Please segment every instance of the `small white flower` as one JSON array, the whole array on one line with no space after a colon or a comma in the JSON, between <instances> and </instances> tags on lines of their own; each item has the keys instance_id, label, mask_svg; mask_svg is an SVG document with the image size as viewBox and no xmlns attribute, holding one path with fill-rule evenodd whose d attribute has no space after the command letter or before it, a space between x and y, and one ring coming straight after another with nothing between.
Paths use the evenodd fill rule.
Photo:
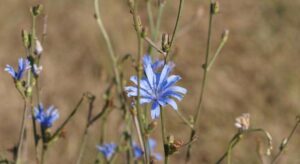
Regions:
<instances>
[{"instance_id":1,"label":"small white flower","mask_svg":"<svg viewBox=\"0 0 300 164\"><path fill-rule=\"evenodd\" d=\"M243 113L242 115L236 118L235 127L236 127L240 130L244 131L249 129L250 125L250 114L248 113Z\"/></svg>"}]
</instances>

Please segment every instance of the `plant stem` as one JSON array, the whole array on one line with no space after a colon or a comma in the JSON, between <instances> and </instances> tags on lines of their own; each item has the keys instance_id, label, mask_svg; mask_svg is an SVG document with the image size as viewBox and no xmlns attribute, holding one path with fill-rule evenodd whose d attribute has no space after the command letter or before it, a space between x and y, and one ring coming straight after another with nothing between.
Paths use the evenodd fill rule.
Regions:
<instances>
[{"instance_id":1,"label":"plant stem","mask_svg":"<svg viewBox=\"0 0 300 164\"><path fill-rule=\"evenodd\" d=\"M191 122L187 120L179 110L175 110L177 115L178 115L180 119L192 129L194 128L193 125L194 124L189 123Z\"/></svg>"},{"instance_id":2,"label":"plant stem","mask_svg":"<svg viewBox=\"0 0 300 164\"><path fill-rule=\"evenodd\" d=\"M194 127L197 125L199 114L202 108L204 94L207 78L208 71L207 67L209 59L211 43L211 39L212 23L213 15L212 11L210 11L208 29L208 33L206 50L205 57L205 62L203 65L203 69L204 71L203 76L203 80L202 82L200 95L196 110L196 113L194 117ZM191 153L191 149L192 145L189 145L188 148L185 159L185 161L187 164L190 160ZM192 141L196 133L196 130L192 128L190 136L190 141Z\"/></svg>"},{"instance_id":3,"label":"plant stem","mask_svg":"<svg viewBox=\"0 0 300 164\"><path fill-rule=\"evenodd\" d=\"M119 69L118 68L117 59L113 49L112 44L104 26L100 15L100 9L98 3L99 5L99 0L94 0L94 4L96 20L100 29L101 32L107 45L111 62L112 66L116 81L117 85L117 90L119 95L121 96L123 92L121 91L123 90L122 83L120 77ZM123 100L125 99L121 98L120 99L121 103L124 104L125 104Z\"/></svg>"},{"instance_id":4,"label":"plant stem","mask_svg":"<svg viewBox=\"0 0 300 164\"><path fill-rule=\"evenodd\" d=\"M55 132L51 137L49 140L49 142L50 142L54 139L60 134L62 130L65 126L75 114L79 108L83 101L85 97L85 95L83 95L73 110L67 118Z\"/></svg>"},{"instance_id":5,"label":"plant stem","mask_svg":"<svg viewBox=\"0 0 300 164\"><path fill-rule=\"evenodd\" d=\"M143 122L142 121L143 114L141 109L140 108L140 89L142 73L142 61L141 61L143 50L143 42L142 44L143 39L141 35L142 33L142 27L139 16L138 15L138 10L137 12L138 7L137 0L134 0L129 3L133 18L134 26L136 32L138 48L137 57L137 74L138 82L137 80L138 85L138 89L136 107L137 115L139 127L142 137L142 141L144 149L142 150L146 153L144 153L145 162L148 163L149 159L149 155L147 145L145 139Z\"/></svg>"},{"instance_id":6,"label":"plant stem","mask_svg":"<svg viewBox=\"0 0 300 164\"><path fill-rule=\"evenodd\" d=\"M147 4L146 5L147 7L147 11L148 19L150 27L150 31L152 35L153 37L154 35L154 30L155 26L154 28L154 23L152 9L152 2L151 4L152 1L151 0L147 0Z\"/></svg>"},{"instance_id":7,"label":"plant stem","mask_svg":"<svg viewBox=\"0 0 300 164\"><path fill-rule=\"evenodd\" d=\"M226 151L222 156L216 163L216 164L220 164L228 155L228 159L227 162L231 163L230 162L231 159L230 158L231 149L232 150L240 140L241 133L237 133L236 136L235 134L233 138L232 138Z\"/></svg>"},{"instance_id":8,"label":"plant stem","mask_svg":"<svg viewBox=\"0 0 300 164\"><path fill-rule=\"evenodd\" d=\"M300 119L298 118L299 116L297 117L297 121L289 135L286 141L285 145L283 145L283 146L280 150L275 156L272 160L271 163L272 164L276 163L276 162L279 158L285 148L291 139L295 132L297 128L300 123Z\"/></svg>"},{"instance_id":9,"label":"plant stem","mask_svg":"<svg viewBox=\"0 0 300 164\"><path fill-rule=\"evenodd\" d=\"M80 146L79 153L76 163L76 164L80 164L81 162L81 160L83 156L85 149L85 147L88 135L89 126L86 126L83 136L81 142Z\"/></svg>"},{"instance_id":10,"label":"plant stem","mask_svg":"<svg viewBox=\"0 0 300 164\"><path fill-rule=\"evenodd\" d=\"M26 99L24 99L24 103L23 114L22 119L20 132L19 136L18 143L17 155L16 164L21 164L21 159L22 153L21 155L22 149L22 148L24 136L26 122L27 110L27 104Z\"/></svg>"},{"instance_id":11,"label":"plant stem","mask_svg":"<svg viewBox=\"0 0 300 164\"><path fill-rule=\"evenodd\" d=\"M170 50L175 39L176 34L179 23L179 22L181 15L183 7L184 1L185 0L180 0L179 5L178 11L175 24L173 31L171 40L169 44L169 48ZM165 59L167 61L168 61L169 53L168 51Z\"/></svg>"},{"instance_id":12,"label":"plant stem","mask_svg":"<svg viewBox=\"0 0 300 164\"><path fill-rule=\"evenodd\" d=\"M159 4L159 8L156 22L156 29L154 31L154 38L153 38L156 43L157 39L158 36L161 23L162 13L163 15L164 7L166 2L162 2Z\"/></svg>"},{"instance_id":13,"label":"plant stem","mask_svg":"<svg viewBox=\"0 0 300 164\"><path fill-rule=\"evenodd\" d=\"M163 141L164 153L165 158L164 159L164 164L167 164L168 162L168 145L166 135L165 121L163 108L160 105L160 109L161 125L162 141Z\"/></svg>"}]
</instances>

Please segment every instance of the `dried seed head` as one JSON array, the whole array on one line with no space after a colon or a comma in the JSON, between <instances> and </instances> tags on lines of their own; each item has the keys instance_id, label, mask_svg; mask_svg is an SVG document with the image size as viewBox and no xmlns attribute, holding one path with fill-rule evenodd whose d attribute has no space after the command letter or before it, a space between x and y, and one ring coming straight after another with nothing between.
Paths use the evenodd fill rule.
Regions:
<instances>
[{"instance_id":1,"label":"dried seed head","mask_svg":"<svg viewBox=\"0 0 300 164\"><path fill-rule=\"evenodd\" d=\"M176 139L175 138L173 135L169 135L167 139L168 139L168 147L167 151L168 155L171 155L179 150L184 144L184 142L182 140Z\"/></svg>"},{"instance_id":2,"label":"dried seed head","mask_svg":"<svg viewBox=\"0 0 300 164\"><path fill-rule=\"evenodd\" d=\"M245 113L240 116L236 118L235 126L239 129L239 130L244 131L248 130L250 126L250 115L249 113Z\"/></svg>"}]
</instances>

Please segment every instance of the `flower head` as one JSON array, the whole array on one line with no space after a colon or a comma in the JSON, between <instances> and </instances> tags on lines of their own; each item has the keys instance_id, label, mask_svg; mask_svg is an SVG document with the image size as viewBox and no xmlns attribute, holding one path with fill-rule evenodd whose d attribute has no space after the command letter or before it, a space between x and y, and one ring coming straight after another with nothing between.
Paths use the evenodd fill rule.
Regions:
<instances>
[{"instance_id":1,"label":"flower head","mask_svg":"<svg viewBox=\"0 0 300 164\"><path fill-rule=\"evenodd\" d=\"M249 129L250 125L250 114L248 113L243 113L242 115L236 118L235 126L240 130L244 131Z\"/></svg>"},{"instance_id":2,"label":"flower head","mask_svg":"<svg viewBox=\"0 0 300 164\"><path fill-rule=\"evenodd\" d=\"M184 88L179 86L175 86L175 83L179 81L181 77L177 75L169 75L175 65L170 62L164 65L162 61L157 61L153 63L151 57L146 54L143 59L144 75L140 81L140 104L148 103L152 103L151 110L151 115L152 119L158 118L160 114L160 106L165 107L163 106L170 105L173 109L177 110L178 108L174 98L181 101L183 97L188 91ZM127 93L128 97L134 97L138 96L138 81L137 76L133 76L129 79L136 85L134 86L128 86L124 88ZM163 66L163 67L161 72L157 71L158 68Z\"/></svg>"},{"instance_id":3,"label":"flower head","mask_svg":"<svg viewBox=\"0 0 300 164\"><path fill-rule=\"evenodd\" d=\"M151 153L151 157L152 157L157 160L162 160L162 156L158 153L155 153L154 151L156 146L156 142L155 140L150 138L148 141L149 145L150 153ZM133 144L134 156L137 159L142 157L144 153L140 147L135 143Z\"/></svg>"},{"instance_id":4,"label":"flower head","mask_svg":"<svg viewBox=\"0 0 300 164\"><path fill-rule=\"evenodd\" d=\"M134 156L137 160L138 159L142 157L144 153L142 149L139 147L141 146L139 146L135 143L133 143L133 146Z\"/></svg>"},{"instance_id":5,"label":"flower head","mask_svg":"<svg viewBox=\"0 0 300 164\"><path fill-rule=\"evenodd\" d=\"M98 144L97 147L98 151L102 153L104 157L108 160L112 157L116 150L117 146L117 145L113 143L108 143L110 144L104 144L100 146Z\"/></svg>"},{"instance_id":6,"label":"flower head","mask_svg":"<svg viewBox=\"0 0 300 164\"><path fill-rule=\"evenodd\" d=\"M15 71L13 67L9 65L6 65L6 68L4 70L8 72L15 80L20 80L23 76L25 71L29 69L30 69L30 63L28 59L19 58L18 63L18 71Z\"/></svg>"},{"instance_id":7,"label":"flower head","mask_svg":"<svg viewBox=\"0 0 300 164\"><path fill-rule=\"evenodd\" d=\"M34 108L35 113L34 114L36 121L40 123L43 128L50 128L53 124L59 117L59 113L58 113L57 109L54 108L54 106L50 106L47 110L48 111L45 111L43 106L41 102L37 107Z\"/></svg>"}]
</instances>

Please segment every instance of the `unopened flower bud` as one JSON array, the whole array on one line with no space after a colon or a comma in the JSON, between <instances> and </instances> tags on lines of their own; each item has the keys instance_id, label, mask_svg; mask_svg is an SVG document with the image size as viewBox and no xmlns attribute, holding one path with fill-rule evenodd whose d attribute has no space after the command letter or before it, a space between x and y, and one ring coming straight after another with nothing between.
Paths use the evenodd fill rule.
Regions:
<instances>
[{"instance_id":1,"label":"unopened flower bud","mask_svg":"<svg viewBox=\"0 0 300 164\"><path fill-rule=\"evenodd\" d=\"M168 52L169 50L169 35L167 33L163 33L162 36L162 43L161 47L162 45L162 49L164 52Z\"/></svg>"},{"instance_id":2,"label":"unopened flower bud","mask_svg":"<svg viewBox=\"0 0 300 164\"><path fill-rule=\"evenodd\" d=\"M35 51L34 52L37 56L41 55L43 51L43 48L39 40L36 39Z\"/></svg>"},{"instance_id":3,"label":"unopened flower bud","mask_svg":"<svg viewBox=\"0 0 300 164\"><path fill-rule=\"evenodd\" d=\"M22 36L23 46L24 44L25 48L29 49L30 47L30 35L26 30L22 30L21 34Z\"/></svg>"},{"instance_id":4,"label":"unopened flower bud","mask_svg":"<svg viewBox=\"0 0 300 164\"><path fill-rule=\"evenodd\" d=\"M229 34L229 30L227 29L226 28L223 32L221 37L223 41L227 41L228 39Z\"/></svg>"},{"instance_id":5,"label":"unopened flower bud","mask_svg":"<svg viewBox=\"0 0 300 164\"><path fill-rule=\"evenodd\" d=\"M220 8L219 3L218 1L211 3L211 14L217 14L218 13Z\"/></svg>"},{"instance_id":6,"label":"unopened flower bud","mask_svg":"<svg viewBox=\"0 0 300 164\"><path fill-rule=\"evenodd\" d=\"M39 4L39 5L34 6L29 10L31 10L31 14L34 16L36 16L40 15L41 11L42 13L43 7L43 6Z\"/></svg>"},{"instance_id":7,"label":"unopened flower bud","mask_svg":"<svg viewBox=\"0 0 300 164\"><path fill-rule=\"evenodd\" d=\"M143 38L145 38L146 37L148 32L147 29L148 28L142 27L141 36Z\"/></svg>"},{"instance_id":8,"label":"unopened flower bud","mask_svg":"<svg viewBox=\"0 0 300 164\"><path fill-rule=\"evenodd\" d=\"M147 130L148 135L150 133L156 128L158 123L156 122L158 121L153 121L148 125Z\"/></svg>"},{"instance_id":9,"label":"unopened flower bud","mask_svg":"<svg viewBox=\"0 0 300 164\"><path fill-rule=\"evenodd\" d=\"M281 143L279 149L281 151L284 149L287 144L288 140L287 138L284 138Z\"/></svg>"},{"instance_id":10,"label":"unopened flower bud","mask_svg":"<svg viewBox=\"0 0 300 164\"><path fill-rule=\"evenodd\" d=\"M32 95L32 90L33 92L32 86L31 88L30 86L26 88L25 93L26 97L31 97Z\"/></svg>"},{"instance_id":11,"label":"unopened flower bud","mask_svg":"<svg viewBox=\"0 0 300 164\"><path fill-rule=\"evenodd\" d=\"M33 66L33 72L35 76L39 76L40 74L43 69L44 68L40 65L41 66L37 66L35 63Z\"/></svg>"}]
</instances>

